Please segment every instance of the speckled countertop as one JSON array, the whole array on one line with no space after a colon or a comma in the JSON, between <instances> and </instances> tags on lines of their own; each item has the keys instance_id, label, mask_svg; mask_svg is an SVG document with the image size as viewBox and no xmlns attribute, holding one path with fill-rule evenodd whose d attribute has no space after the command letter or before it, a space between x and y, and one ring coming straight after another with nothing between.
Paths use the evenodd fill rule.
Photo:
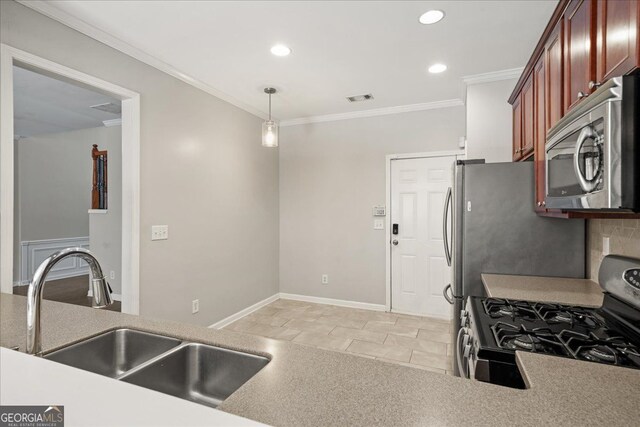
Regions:
<instances>
[{"instance_id":1,"label":"speckled countertop","mask_svg":"<svg viewBox=\"0 0 640 427\"><path fill-rule=\"evenodd\" d=\"M505 423L522 426L557 425L635 425L640 417L640 408L635 397L640 395L640 371L536 354L517 353L517 359L530 389L517 390L386 363L374 360L231 332L150 319L54 302L45 301L43 305L43 348L48 351L117 327L128 327L270 356L271 362L220 406L221 410L276 426L312 426L343 425L356 426L501 425ZM24 350L25 336L26 301L24 297L2 294L0 298L0 345L7 347L18 345Z\"/></svg>"},{"instance_id":2,"label":"speckled countertop","mask_svg":"<svg viewBox=\"0 0 640 427\"><path fill-rule=\"evenodd\" d=\"M528 276L489 274L482 274L482 280L488 296L492 297L532 301L553 302L594 307L601 307L603 300L603 293L598 283L588 279Z\"/></svg>"}]
</instances>

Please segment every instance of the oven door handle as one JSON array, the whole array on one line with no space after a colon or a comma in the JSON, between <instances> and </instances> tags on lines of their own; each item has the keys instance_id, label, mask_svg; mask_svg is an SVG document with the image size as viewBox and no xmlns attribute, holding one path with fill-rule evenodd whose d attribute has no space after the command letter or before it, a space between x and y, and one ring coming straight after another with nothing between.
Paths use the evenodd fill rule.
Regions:
<instances>
[{"instance_id":1,"label":"oven door handle","mask_svg":"<svg viewBox=\"0 0 640 427\"><path fill-rule=\"evenodd\" d=\"M456 355L458 370L461 377L465 378L469 378L467 371L463 368L461 348L463 334L465 328L461 327L458 332L456 342Z\"/></svg>"},{"instance_id":2,"label":"oven door handle","mask_svg":"<svg viewBox=\"0 0 640 427\"><path fill-rule=\"evenodd\" d=\"M574 156L573 155L574 163L574 171L579 181L581 188L586 192L592 192L596 189L602 170L599 166L598 173L591 179L587 179L582 172L580 166L580 153L585 142L590 139L598 140L598 134L590 125L583 128L578 137L576 142Z\"/></svg>"}]
</instances>

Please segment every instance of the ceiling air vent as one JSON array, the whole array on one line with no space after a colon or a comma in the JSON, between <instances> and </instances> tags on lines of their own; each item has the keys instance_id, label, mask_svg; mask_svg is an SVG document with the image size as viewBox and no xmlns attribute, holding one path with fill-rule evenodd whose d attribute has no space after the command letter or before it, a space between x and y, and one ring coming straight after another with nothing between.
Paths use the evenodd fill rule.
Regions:
<instances>
[{"instance_id":1,"label":"ceiling air vent","mask_svg":"<svg viewBox=\"0 0 640 427\"><path fill-rule=\"evenodd\" d=\"M349 102L360 102L364 101L373 100L374 99L373 95L369 93L369 94L350 96L346 98Z\"/></svg>"},{"instance_id":2,"label":"ceiling air vent","mask_svg":"<svg viewBox=\"0 0 640 427\"><path fill-rule=\"evenodd\" d=\"M91 106L89 107L91 108L102 111L114 114L121 114L121 106L120 104L112 103L102 103L104 104L99 104Z\"/></svg>"}]
</instances>

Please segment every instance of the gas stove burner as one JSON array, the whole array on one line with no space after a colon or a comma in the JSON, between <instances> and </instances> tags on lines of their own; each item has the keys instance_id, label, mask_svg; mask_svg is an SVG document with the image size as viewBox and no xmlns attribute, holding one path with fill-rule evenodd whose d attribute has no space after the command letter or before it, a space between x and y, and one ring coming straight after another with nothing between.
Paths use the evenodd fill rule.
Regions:
<instances>
[{"instance_id":1,"label":"gas stove burner","mask_svg":"<svg viewBox=\"0 0 640 427\"><path fill-rule=\"evenodd\" d=\"M616 360L615 351L605 346L596 346L592 348L584 351L580 354L587 360L602 362L611 363L615 363Z\"/></svg>"},{"instance_id":2,"label":"gas stove burner","mask_svg":"<svg viewBox=\"0 0 640 427\"><path fill-rule=\"evenodd\" d=\"M601 322L593 312L593 309L578 307L574 307L548 303L534 303L533 307L540 318L550 324L563 324L590 329L595 329L601 326Z\"/></svg>"},{"instance_id":3,"label":"gas stove burner","mask_svg":"<svg viewBox=\"0 0 640 427\"><path fill-rule=\"evenodd\" d=\"M496 298L488 298L483 301L484 308L486 313L493 318L509 318L512 320L537 320L538 318L537 314L528 302L524 301L509 300Z\"/></svg>"},{"instance_id":4,"label":"gas stove burner","mask_svg":"<svg viewBox=\"0 0 640 427\"><path fill-rule=\"evenodd\" d=\"M518 326L502 322L498 322L491 327L498 346L505 349L535 352L557 355L567 355L565 348L549 328L542 328L528 329L522 325Z\"/></svg>"},{"instance_id":5,"label":"gas stove burner","mask_svg":"<svg viewBox=\"0 0 640 427\"><path fill-rule=\"evenodd\" d=\"M532 351L540 348L540 340L534 336L528 335L522 335L513 339L512 342L516 347L523 349Z\"/></svg>"}]
</instances>

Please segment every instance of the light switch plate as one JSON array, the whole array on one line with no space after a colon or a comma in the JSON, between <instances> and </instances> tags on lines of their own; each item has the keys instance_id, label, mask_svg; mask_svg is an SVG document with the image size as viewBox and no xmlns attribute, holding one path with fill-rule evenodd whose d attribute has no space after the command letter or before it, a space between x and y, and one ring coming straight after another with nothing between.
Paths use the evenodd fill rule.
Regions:
<instances>
[{"instance_id":1,"label":"light switch plate","mask_svg":"<svg viewBox=\"0 0 640 427\"><path fill-rule=\"evenodd\" d=\"M374 224L373 228L376 230L383 230L384 228L384 220L379 219L375 219L377 220L374 220Z\"/></svg>"},{"instance_id":2,"label":"light switch plate","mask_svg":"<svg viewBox=\"0 0 640 427\"><path fill-rule=\"evenodd\" d=\"M196 299L192 301L192 314L195 314L199 312L199 299Z\"/></svg>"},{"instance_id":3,"label":"light switch plate","mask_svg":"<svg viewBox=\"0 0 640 427\"><path fill-rule=\"evenodd\" d=\"M151 240L167 240L168 238L168 225L154 225L153 227L152 225L151 236Z\"/></svg>"}]
</instances>

